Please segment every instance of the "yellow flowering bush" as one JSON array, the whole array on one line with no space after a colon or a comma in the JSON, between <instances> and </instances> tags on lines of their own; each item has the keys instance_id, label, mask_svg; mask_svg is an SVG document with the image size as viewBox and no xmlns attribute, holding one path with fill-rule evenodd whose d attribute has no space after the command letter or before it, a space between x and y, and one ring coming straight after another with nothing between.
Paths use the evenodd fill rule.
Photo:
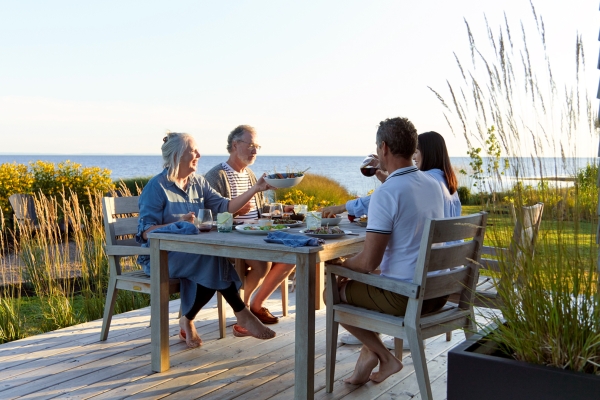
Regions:
<instances>
[{"instance_id":1,"label":"yellow flowering bush","mask_svg":"<svg viewBox=\"0 0 600 400\"><path fill-rule=\"evenodd\" d=\"M63 195L69 197L71 192L76 194L80 203L87 208L89 204L88 190L92 192L99 191L104 193L114 189L114 184L110 178L110 170L96 167L84 167L80 164L67 160L58 164L42 161L29 162L29 166L23 164L7 163L0 165L0 206L6 218L11 220L13 211L8 200L9 196L16 193L27 194L42 193L47 196L59 197Z\"/></svg>"}]
</instances>

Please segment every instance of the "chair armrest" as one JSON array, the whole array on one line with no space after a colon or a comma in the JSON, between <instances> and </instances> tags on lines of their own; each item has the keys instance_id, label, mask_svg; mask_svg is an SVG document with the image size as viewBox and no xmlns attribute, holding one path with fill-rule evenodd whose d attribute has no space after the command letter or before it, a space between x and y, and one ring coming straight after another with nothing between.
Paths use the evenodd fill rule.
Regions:
<instances>
[{"instance_id":1,"label":"chair armrest","mask_svg":"<svg viewBox=\"0 0 600 400\"><path fill-rule=\"evenodd\" d=\"M481 255L499 256L501 255L505 257L507 257L510 251L506 248L495 247L487 246L483 246L482 248Z\"/></svg>"},{"instance_id":2,"label":"chair armrest","mask_svg":"<svg viewBox=\"0 0 600 400\"><path fill-rule=\"evenodd\" d=\"M357 272L344 267L326 264L326 272L341 276L383 289L414 299L419 297L421 286L413 283L398 280L374 274L366 274Z\"/></svg>"},{"instance_id":3,"label":"chair armrest","mask_svg":"<svg viewBox=\"0 0 600 400\"><path fill-rule=\"evenodd\" d=\"M150 248L137 246L112 245L105 246L105 251L107 256L125 256L146 255L150 255Z\"/></svg>"},{"instance_id":4,"label":"chair armrest","mask_svg":"<svg viewBox=\"0 0 600 400\"><path fill-rule=\"evenodd\" d=\"M488 259L482 258L481 260L482 268L487 270L496 272L500 272L500 270L498 260Z\"/></svg>"}]
</instances>

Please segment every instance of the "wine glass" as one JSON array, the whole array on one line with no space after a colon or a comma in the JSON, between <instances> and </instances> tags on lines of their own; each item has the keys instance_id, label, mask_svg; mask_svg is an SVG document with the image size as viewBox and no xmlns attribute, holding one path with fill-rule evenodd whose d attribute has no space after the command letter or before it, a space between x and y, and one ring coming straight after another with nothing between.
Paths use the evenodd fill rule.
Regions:
<instances>
[{"instance_id":1,"label":"wine glass","mask_svg":"<svg viewBox=\"0 0 600 400\"><path fill-rule=\"evenodd\" d=\"M213 222L212 213L210 209L204 209L202 208L198 210L196 217L195 224L200 232L209 232L212 228Z\"/></svg>"},{"instance_id":2,"label":"wine glass","mask_svg":"<svg viewBox=\"0 0 600 400\"><path fill-rule=\"evenodd\" d=\"M365 158L361 164L360 170L363 175L369 177L371 177L375 175L377 170L380 169L379 162L377 158L373 153Z\"/></svg>"},{"instance_id":3,"label":"wine glass","mask_svg":"<svg viewBox=\"0 0 600 400\"><path fill-rule=\"evenodd\" d=\"M270 214L272 219L281 218L282 218L283 214L283 205L280 203L271 203L269 207Z\"/></svg>"}]
</instances>

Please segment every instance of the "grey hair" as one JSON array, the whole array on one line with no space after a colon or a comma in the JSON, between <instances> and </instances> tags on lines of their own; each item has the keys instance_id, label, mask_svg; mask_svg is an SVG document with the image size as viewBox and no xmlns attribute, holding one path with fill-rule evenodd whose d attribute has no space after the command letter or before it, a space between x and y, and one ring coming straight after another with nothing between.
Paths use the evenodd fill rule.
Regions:
<instances>
[{"instance_id":1,"label":"grey hair","mask_svg":"<svg viewBox=\"0 0 600 400\"><path fill-rule=\"evenodd\" d=\"M231 153L233 149L231 144L235 141L241 140L241 138L245 132L254 133L255 133L255 129L251 126L247 125L240 125L230 132L227 139L227 148L226 148L229 153Z\"/></svg>"},{"instance_id":2,"label":"grey hair","mask_svg":"<svg viewBox=\"0 0 600 400\"><path fill-rule=\"evenodd\" d=\"M406 159L410 159L416 151L418 134L416 129L412 123L406 118L396 117L398 118L387 119L381 122L380 123L376 136L376 143L379 148L384 141L387 144L392 154L402 157Z\"/></svg>"},{"instance_id":3,"label":"grey hair","mask_svg":"<svg viewBox=\"0 0 600 400\"><path fill-rule=\"evenodd\" d=\"M192 137L192 136L186 133L168 132L167 135L163 140L164 142L161 148L163 160L163 168L168 168L167 177L169 181L173 181L177 178L179 170L179 165L183 154L186 150Z\"/></svg>"}]
</instances>

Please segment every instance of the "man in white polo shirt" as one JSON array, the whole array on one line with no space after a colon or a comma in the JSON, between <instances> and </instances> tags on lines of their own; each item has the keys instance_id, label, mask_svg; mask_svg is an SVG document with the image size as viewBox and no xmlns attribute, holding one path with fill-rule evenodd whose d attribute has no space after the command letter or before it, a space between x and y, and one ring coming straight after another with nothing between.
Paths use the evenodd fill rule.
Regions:
<instances>
[{"instance_id":1,"label":"man in white polo shirt","mask_svg":"<svg viewBox=\"0 0 600 400\"><path fill-rule=\"evenodd\" d=\"M382 275L397 279L412 281L415 269L424 225L427 218L444 218L444 210L442 194L439 183L413 165L412 158L417 146L417 132L413 124L406 118L393 118L381 122L376 135L377 154L379 158L381 168L390 174L380 187L372 194L369 207L367 232L363 251L343 262L342 266L363 273L374 272L379 266ZM362 384L370 380L381 382L391 375L403 369L402 363L385 347L377 333L352 326L343 325L345 329L364 343L353 375L344 381L353 384ZM340 297L343 302L397 316L401 316L405 314L408 301L406 297L358 282L349 280L341 282L339 286ZM448 298L426 300L423 305L423 314L442 308ZM379 363L379 371L373 371Z\"/></svg>"},{"instance_id":2,"label":"man in white polo shirt","mask_svg":"<svg viewBox=\"0 0 600 400\"><path fill-rule=\"evenodd\" d=\"M234 198L246 191L256 183L257 179L249 166L253 164L261 147L257 142L257 134L253 127L246 125L239 125L228 135L227 142L228 160L218 164L205 174L205 178L213 188L223 196L229 198ZM284 280L288 277L295 267L293 264L275 263L253 260L246 260L246 265L251 268L247 271L244 290L244 301L249 307L251 312L264 324L274 324L278 322L278 317L274 316L263 304L266 300ZM258 192L236 215L236 219L259 219L265 200L263 194Z\"/></svg>"}]
</instances>

